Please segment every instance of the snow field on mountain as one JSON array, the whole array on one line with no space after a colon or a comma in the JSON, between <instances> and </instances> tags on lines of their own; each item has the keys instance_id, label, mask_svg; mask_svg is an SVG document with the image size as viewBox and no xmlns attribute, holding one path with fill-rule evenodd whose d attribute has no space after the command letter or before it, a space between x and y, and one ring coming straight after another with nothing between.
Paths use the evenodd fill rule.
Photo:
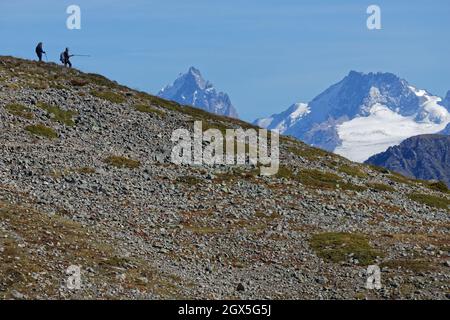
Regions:
<instances>
[{"instance_id":1,"label":"snow field on mountain","mask_svg":"<svg viewBox=\"0 0 450 320\"><path fill-rule=\"evenodd\" d=\"M335 153L357 162L363 162L373 155L385 151L390 147L399 144L404 140L412 136L423 134L433 134L443 130L449 122L449 117L448 112L442 116L444 117L442 123L436 123L426 120L416 123L415 116L407 117L402 116L383 105L379 104L375 104L370 110L370 115L366 117L357 117L338 126L337 129L339 137L343 143L335 149ZM440 109L430 104L429 109L433 111Z\"/></svg>"}]
</instances>

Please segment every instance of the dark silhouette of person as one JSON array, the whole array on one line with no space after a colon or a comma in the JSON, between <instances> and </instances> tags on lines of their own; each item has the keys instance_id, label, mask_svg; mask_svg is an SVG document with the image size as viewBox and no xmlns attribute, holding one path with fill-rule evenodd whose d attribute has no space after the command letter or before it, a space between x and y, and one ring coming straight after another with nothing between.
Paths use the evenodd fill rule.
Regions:
<instances>
[{"instance_id":1,"label":"dark silhouette of person","mask_svg":"<svg viewBox=\"0 0 450 320\"><path fill-rule=\"evenodd\" d=\"M47 54L46 53L43 49L43 43L41 42L39 42L36 48L36 50L35 50L39 60L39 62L43 62L42 61L43 54Z\"/></svg>"},{"instance_id":2,"label":"dark silhouette of person","mask_svg":"<svg viewBox=\"0 0 450 320\"><path fill-rule=\"evenodd\" d=\"M70 59L73 55L70 55L69 52L69 48L66 48L64 52L62 54L61 52L60 59L62 63L63 63L66 68L68 65L70 69L72 66Z\"/></svg>"}]
</instances>

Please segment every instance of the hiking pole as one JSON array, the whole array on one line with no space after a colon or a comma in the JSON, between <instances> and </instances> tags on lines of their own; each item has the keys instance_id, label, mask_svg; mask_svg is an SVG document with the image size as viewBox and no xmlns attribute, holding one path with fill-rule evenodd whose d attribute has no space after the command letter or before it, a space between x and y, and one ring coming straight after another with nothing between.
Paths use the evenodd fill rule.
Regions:
<instances>
[{"instance_id":1,"label":"hiking pole","mask_svg":"<svg viewBox=\"0 0 450 320\"><path fill-rule=\"evenodd\" d=\"M86 55L75 54L71 56L75 57L92 57L90 55Z\"/></svg>"},{"instance_id":2,"label":"hiking pole","mask_svg":"<svg viewBox=\"0 0 450 320\"><path fill-rule=\"evenodd\" d=\"M46 62L48 62L48 58L46 53L44 53L46 60Z\"/></svg>"}]
</instances>

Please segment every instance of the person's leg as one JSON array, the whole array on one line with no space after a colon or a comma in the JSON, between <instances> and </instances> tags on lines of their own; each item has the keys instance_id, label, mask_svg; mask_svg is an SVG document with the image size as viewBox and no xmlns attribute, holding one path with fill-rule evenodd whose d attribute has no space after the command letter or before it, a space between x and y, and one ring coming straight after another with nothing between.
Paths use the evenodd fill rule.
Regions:
<instances>
[{"instance_id":1,"label":"person's leg","mask_svg":"<svg viewBox=\"0 0 450 320\"><path fill-rule=\"evenodd\" d=\"M72 64L71 64L70 60L66 61L68 62L69 68L72 68Z\"/></svg>"},{"instance_id":2,"label":"person's leg","mask_svg":"<svg viewBox=\"0 0 450 320\"><path fill-rule=\"evenodd\" d=\"M42 53L38 53L39 62L42 62Z\"/></svg>"}]
</instances>

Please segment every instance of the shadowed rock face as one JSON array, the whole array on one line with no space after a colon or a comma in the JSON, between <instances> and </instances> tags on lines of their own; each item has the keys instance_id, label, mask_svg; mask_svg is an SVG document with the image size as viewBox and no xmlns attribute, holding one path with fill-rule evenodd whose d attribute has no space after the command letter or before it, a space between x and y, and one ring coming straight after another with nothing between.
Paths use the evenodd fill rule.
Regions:
<instances>
[{"instance_id":1,"label":"shadowed rock face","mask_svg":"<svg viewBox=\"0 0 450 320\"><path fill-rule=\"evenodd\" d=\"M445 106L449 111L450 109L450 89L447 93L447 94L442 103L444 107Z\"/></svg>"},{"instance_id":2,"label":"shadowed rock face","mask_svg":"<svg viewBox=\"0 0 450 320\"><path fill-rule=\"evenodd\" d=\"M217 92L213 85L208 81L205 80L198 69L191 67L187 73L181 75L175 80L173 84L166 86L157 94L162 98L174 101L184 105L188 105L197 107L212 113L231 117L238 118L238 114L227 94L222 92Z\"/></svg>"},{"instance_id":3,"label":"shadowed rock face","mask_svg":"<svg viewBox=\"0 0 450 320\"><path fill-rule=\"evenodd\" d=\"M450 187L450 136L438 135L422 135L407 139L399 145L394 147L389 148L386 152L378 154L368 159L366 163L384 167L411 177L426 180L437 180L445 182Z\"/></svg>"},{"instance_id":4,"label":"shadowed rock face","mask_svg":"<svg viewBox=\"0 0 450 320\"><path fill-rule=\"evenodd\" d=\"M438 134L446 135L450 135L450 124L448 124L446 128L442 131Z\"/></svg>"}]
</instances>

